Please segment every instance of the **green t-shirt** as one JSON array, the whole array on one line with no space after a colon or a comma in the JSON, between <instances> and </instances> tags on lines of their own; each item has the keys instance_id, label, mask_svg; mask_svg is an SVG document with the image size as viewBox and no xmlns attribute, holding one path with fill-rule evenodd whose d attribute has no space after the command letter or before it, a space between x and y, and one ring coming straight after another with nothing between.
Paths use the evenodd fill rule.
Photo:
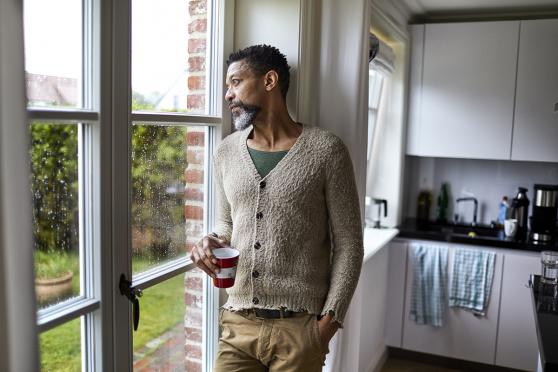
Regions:
<instances>
[{"instance_id":1,"label":"green t-shirt","mask_svg":"<svg viewBox=\"0 0 558 372\"><path fill-rule=\"evenodd\" d=\"M256 150L248 147L248 151L257 170L261 177L264 178L279 162L289 151L283 151L269 152Z\"/></svg>"}]
</instances>

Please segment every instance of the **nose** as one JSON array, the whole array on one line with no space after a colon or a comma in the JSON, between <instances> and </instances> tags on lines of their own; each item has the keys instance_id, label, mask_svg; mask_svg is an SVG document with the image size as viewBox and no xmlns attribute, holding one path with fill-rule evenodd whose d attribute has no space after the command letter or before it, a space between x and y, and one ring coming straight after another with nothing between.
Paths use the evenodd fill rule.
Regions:
<instances>
[{"instance_id":1,"label":"nose","mask_svg":"<svg viewBox=\"0 0 558 372\"><path fill-rule=\"evenodd\" d=\"M234 95L230 88L228 88L225 94L225 100L230 103L233 100L234 96Z\"/></svg>"}]
</instances>

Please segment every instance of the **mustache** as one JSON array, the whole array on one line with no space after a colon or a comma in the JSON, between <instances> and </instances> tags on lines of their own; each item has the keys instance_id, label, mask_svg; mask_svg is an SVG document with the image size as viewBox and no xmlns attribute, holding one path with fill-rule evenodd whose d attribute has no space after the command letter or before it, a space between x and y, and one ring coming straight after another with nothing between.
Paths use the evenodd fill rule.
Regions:
<instances>
[{"instance_id":1,"label":"mustache","mask_svg":"<svg viewBox=\"0 0 558 372\"><path fill-rule=\"evenodd\" d=\"M254 105L246 104L241 101L241 100L235 100L230 102L228 106L231 111L235 108L239 108L243 110L244 111L251 113L256 113L260 111L261 107Z\"/></svg>"}]
</instances>

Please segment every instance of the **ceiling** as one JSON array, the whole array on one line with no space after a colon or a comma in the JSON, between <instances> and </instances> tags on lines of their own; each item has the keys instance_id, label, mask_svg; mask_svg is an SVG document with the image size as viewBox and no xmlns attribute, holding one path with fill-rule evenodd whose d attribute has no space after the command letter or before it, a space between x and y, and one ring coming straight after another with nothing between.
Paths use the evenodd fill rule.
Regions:
<instances>
[{"instance_id":1,"label":"ceiling","mask_svg":"<svg viewBox=\"0 0 558 372\"><path fill-rule=\"evenodd\" d=\"M432 19L432 20L448 18L469 17L474 18L478 16L483 18L490 17L495 18L521 16L558 16L558 0L396 0L401 2L407 7L414 18L424 20Z\"/></svg>"}]
</instances>

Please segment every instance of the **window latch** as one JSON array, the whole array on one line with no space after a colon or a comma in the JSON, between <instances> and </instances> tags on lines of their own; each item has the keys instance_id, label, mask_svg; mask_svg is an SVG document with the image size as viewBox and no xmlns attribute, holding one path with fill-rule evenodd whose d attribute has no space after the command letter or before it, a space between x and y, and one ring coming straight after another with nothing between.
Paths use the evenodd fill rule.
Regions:
<instances>
[{"instance_id":1,"label":"window latch","mask_svg":"<svg viewBox=\"0 0 558 372\"><path fill-rule=\"evenodd\" d=\"M142 297L143 293L141 289L133 287L131 282L127 280L124 274L121 274L119 285L120 293L128 298L128 300L132 303L133 307L133 319L134 331L137 331L139 323L140 314L139 297Z\"/></svg>"}]
</instances>

